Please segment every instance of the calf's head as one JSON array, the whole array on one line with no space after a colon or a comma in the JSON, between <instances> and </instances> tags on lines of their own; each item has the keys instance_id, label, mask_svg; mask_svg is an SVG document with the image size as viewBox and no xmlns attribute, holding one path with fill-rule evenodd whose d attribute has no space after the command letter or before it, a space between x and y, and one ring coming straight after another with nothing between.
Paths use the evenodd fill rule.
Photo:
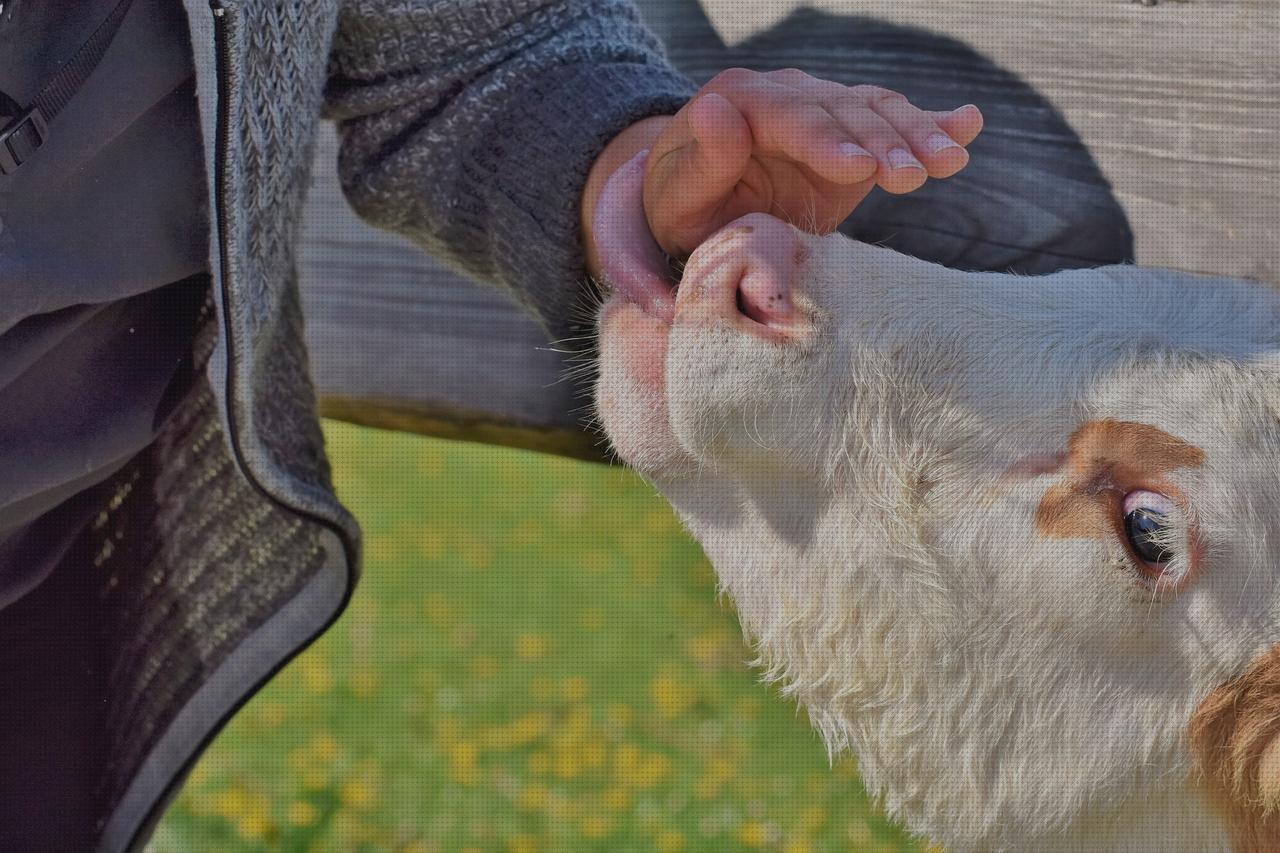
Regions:
<instances>
[{"instance_id":1,"label":"calf's head","mask_svg":"<svg viewBox=\"0 0 1280 853\"><path fill-rule=\"evenodd\" d=\"M601 309L596 412L618 453L669 500L711 561L768 673L802 704L832 750L853 750L868 788L911 828L954 850L1278 850L1280 823L1280 626L1280 295L1259 285L1132 267L1069 271L1038 278L958 272L835 235L816 238L759 213L733 222L696 249L673 296L640 282L622 243L605 250L615 289Z\"/></svg>"}]
</instances>

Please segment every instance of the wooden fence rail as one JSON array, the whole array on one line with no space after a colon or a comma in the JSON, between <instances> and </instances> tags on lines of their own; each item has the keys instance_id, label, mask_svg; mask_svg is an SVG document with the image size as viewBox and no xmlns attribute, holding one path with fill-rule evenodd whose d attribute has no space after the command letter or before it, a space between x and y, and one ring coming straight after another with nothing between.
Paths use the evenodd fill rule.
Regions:
<instances>
[{"instance_id":1,"label":"wooden fence rail","mask_svg":"<svg viewBox=\"0 0 1280 853\"><path fill-rule=\"evenodd\" d=\"M971 101L982 106L988 122L963 181L930 183L928 192L949 193L960 211L994 171L1014 169L1022 185L1041 188L1007 202L1026 206L1010 223L1051 223L1056 202L1072 188L1057 163L1077 156L1096 164L1131 231L1137 263L1280 282L1280 4L1270 0L1197 0L1146 6L1119 0L825 0L804 6L773 0L641 0L641 13L666 44L676 65L698 82L735 64L760 69L794 67L847 83L871 82L898 87L924 106L947 107ZM336 140L328 125L319 145L304 226L300 268L313 369L324 415L370 425L596 459L604 456L597 437L584 432L576 410L585 402L562 376L564 365L533 321L505 293L452 272L406 241L362 224L346 206L335 176Z\"/></svg>"}]
</instances>

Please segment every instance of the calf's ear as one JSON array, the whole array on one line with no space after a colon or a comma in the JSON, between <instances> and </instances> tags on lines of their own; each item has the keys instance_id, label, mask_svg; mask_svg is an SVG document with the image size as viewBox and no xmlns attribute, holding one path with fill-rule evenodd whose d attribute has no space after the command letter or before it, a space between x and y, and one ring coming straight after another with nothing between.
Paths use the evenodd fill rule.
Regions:
<instances>
[{"instance_id":1,"label":"calf's ear","mask_svg":"<svg viewBox=\"0 0 1280 853\"><path fill-rule=\"evenodd\" d=\"M1242 674L1214 689L1198 706L1188 726L1188 737L1207 793L1231 826L1236 853L1266 853L1280 850L1280 646L1275 646L1252 662Z\"/></svg>"}]
</instances>

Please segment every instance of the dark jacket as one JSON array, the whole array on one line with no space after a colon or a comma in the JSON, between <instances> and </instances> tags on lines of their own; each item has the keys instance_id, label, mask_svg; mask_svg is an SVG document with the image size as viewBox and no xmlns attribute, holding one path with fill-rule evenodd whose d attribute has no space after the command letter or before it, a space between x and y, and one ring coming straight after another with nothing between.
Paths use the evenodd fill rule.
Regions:
<instances>
[{"instance_id":1,"label":"dark jacket","mask_svg":"<svg viewBox=\"0 0 1280 853\"><path fill-rule=\"evenodd\" d=\"M210 203L212 288L191 367L199 377L149 450L86 497L101 506L72 557L93 570L60 573L17 606L75 623L85 637L85 693L102 698L100 755L95 758L90 849L139 849L200 751L244 700L337 617L350 594L359 562L359 530L332 490L305 352L294 258L317 125L323 116L338 122L342 142L339 169L349 201L371 223L402 233L469 274L511 288L556 338L570 334L569 317L585 278L578 233L578 203L588 167L610 137L641 117L678 110L694 87L671 69L629 5L618 0L374 0L283 3L259 0L184 0L192 37Z\"/></svg>"}]
</instances>

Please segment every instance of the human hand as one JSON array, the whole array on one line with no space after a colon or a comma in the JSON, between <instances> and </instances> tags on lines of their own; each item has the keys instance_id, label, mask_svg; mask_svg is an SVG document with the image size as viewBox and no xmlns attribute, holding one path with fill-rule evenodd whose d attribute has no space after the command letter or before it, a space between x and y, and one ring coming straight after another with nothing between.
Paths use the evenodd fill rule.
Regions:
<instances>
[{"instance_id":1,"label":"human hand","mask_svg":"<svg viewBox=\"0 0 1280 853\"><path fill-rule=\"evenodd\" d=\"M643 201L650 229L659 246L669 255L684 257L722 226L747 213L766 212L808 231L821 234L832 232L876 184L892 194L916 190L929 178L948 178L968 164L966 148L982 129L982 113L971 104L949 112L928 112L915 107L901 94L873 86L848 87L791 69L764 73L732 68L714 77L664 128L651 145L645 173Z\"/></svg>"},{"instance_id":2,"label":"human hand","mask_svg":"<svg viewBox=\"0 0 1280 853\"><path fill-rule=\"evenodd\" d=\"M947 112L927 112L914 107L900 94L872 86L849 87L817 79L794 69L765 73L732 68L710 80L675 116L656 116L631 125L612 139L592 166L583 195L581 215L588 272L609 284L626 283L632 298L665 316L671 310L670 285L663 283L661 252L682 258L722 226L747 213L766 212L820 235L832 231L877 184L893 194L915 191L928 179L952 176L969 162L965 147L979 134L984 119L972 104ZM602 244L613 261L613 275L602 275Z\"/></svg>"}]
</instances>

